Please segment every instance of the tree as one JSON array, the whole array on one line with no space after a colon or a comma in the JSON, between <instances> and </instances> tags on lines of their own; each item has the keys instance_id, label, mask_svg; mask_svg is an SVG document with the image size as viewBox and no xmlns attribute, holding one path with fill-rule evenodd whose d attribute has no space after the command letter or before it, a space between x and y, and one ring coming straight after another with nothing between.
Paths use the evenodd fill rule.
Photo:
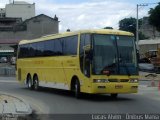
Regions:
<instances>
[{"instance_id":1,"label":"tree","mask_svg":"<svg viewBox=\"0 0 160 120\"><path fill-rule=\"evenodd\" d=\"M125 18L119 21L119 29L122 30L132 32L135 36L136 34L136 19L131 17L129 18Z\"/></svg>"},{"instance_id":2,"label":"tree","mask_svg":"<svg viewBox=\"0 0 160 120\"><path fill-rule=\"evenodd\" d=\"M107 26L108 27L104 27L104 29L113 29L113 27Z\"/></svg>"},{"instance_id":3,"label":"tree","mask_svg":"<svg viewBox=\"0 0 160 120\"><path fill-rule=\"evenodd\" d=\"M149 19L149 23L155 27L156 27L157 30L160 31L160 2L155 8L151 8L149 12L149 16L150 14Z\"/></svg>"},{"instance_id":4,"label":"tree","mask_svg":"<svg viewBox=\"0 0 160 120\"><path fill-rule=\"evenodd\" d=\"M131 32L136 36L136 18L135 18L129 17L131 18L125 18L119 21L119 29L122 30L126 31ZM139 32L139 38L140 40L147 39L147 37L146 37L141 33L143 32ZM139 28L142 24L142 19L139 19Z\"/></svg>"}]
</instances>

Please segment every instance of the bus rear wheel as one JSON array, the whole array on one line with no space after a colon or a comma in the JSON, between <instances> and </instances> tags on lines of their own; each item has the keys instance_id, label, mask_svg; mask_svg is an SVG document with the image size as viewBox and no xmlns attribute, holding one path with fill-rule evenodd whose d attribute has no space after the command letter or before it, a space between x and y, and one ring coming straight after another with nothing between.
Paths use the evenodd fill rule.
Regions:
<instances>
[{"instance_id":1,"label":"bus rear wheel","mask_svg":"<svg viewBox=\"0 0 160 120\"><path fill-rule=\"evenodd\" d=\"M80 85L79 80L76 80L74 87L75 96L76 98L80 98L81 96L80 89Z\"/></svg>"},{"instance_id":2,"label":"bus rear wheel","mask_svg":"<svg viewBox=\"0 0 160 120\"><path fill-rule=\"evenodd\" d=\"M39 88L39 84L38 77L36 76L34 76L33 81L33 88L34 90L38 90Z\"/></svg>"},{"instance_id":3,"label":"bus rear wheel","mask_svg":"<svg viewBox=\"0 0 160 120\"><path fill-rule=\"evenodd\" d=\"M111 93L111 98L116 99L118 96L118 94L116 93L112 94Z\"/></svg>"},{"instance_id":4,"label":"bus rear wheel","mask_svg":"<svg viewBox=\"0 0 160 120\"><path fill-rule=\"evenodd\" d=\"M27 80L27 85L28 89L32 90L33 89L32 80L30 75L28 75Z\"/></svg>"}]
</instances>

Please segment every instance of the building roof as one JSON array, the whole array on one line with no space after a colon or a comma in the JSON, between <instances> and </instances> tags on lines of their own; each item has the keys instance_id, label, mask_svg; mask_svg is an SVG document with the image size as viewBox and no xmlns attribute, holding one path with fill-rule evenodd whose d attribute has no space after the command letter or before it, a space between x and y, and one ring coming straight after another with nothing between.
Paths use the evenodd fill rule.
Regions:
<instances>
[{"instance_id":1,"label":"building roof","mask_svg":"<svg viewBox=\"0 0 160 120\"><path fill-rule=\"evenodd\" d=\"M43 16L55 21L58 21L58 18L55 14L55 17L53 18L44 14L39 14L41 15L38 15L29 19L28 19L23 22L28 22L29 21Z\"/></svg>"},{"instance_id":2,"label":"building roof","mask_svg":"<svg viewBox=\"0 0 160 120\"><path fill-rule=\"evenodd\" d=\"M27 4L31 4L24 1L15 1L12 3L10 4L16 4L20 5Z\"/></svg>"},{"instance_id":3,"label":"building roof","mask_svg":"<svg viewBox=\"0 0 160 120\"><path fill-rule=\"evenodd\" d=\"M4 21L2 22L7 21L15 21L19 20L22 21L22 18L18 18L8 17L2 17L4 18L0 18L0 21Z\"/></svg>"},{"instance_id":4,"label":"building roof","mask_svg":"<svg viewBox=\"0 0 160 120\"><path fill-rule=\"evenodd\" d=\"M119 35L134 36L133 33L128 32L119 30L109 29L93 29L89 30L81 30L73 32L67 32L55 34L53 34L41 37L36 39L28 40L23 40L19 43L22 44L24 44L36 42L48 40L52 39L56 39L58 38L70 36L79 34L80 33L94 33L101 34L105 34L112 35L110 34Z\"/></svg>"},{"instance_id":5,"label":"building roof","mask_svg":"<svg viewBox=\"0 0 160 120\"><path fill-rule=\"evenodd\" d=\"M22 39L6 39L0 38L0 44L16 44Z\"/></svg>"},{"instance_id":6,"label":"building roof","mask_svg":"<svg viewBox=\"0 0 160 120\"><path fill-rule=\"evenodd\" d=\"M149 45L160 44L160 38L158 39L152 40L154 39L146 40L140 40L138 43L138 45Z\"/></svg>"}]
</instances>

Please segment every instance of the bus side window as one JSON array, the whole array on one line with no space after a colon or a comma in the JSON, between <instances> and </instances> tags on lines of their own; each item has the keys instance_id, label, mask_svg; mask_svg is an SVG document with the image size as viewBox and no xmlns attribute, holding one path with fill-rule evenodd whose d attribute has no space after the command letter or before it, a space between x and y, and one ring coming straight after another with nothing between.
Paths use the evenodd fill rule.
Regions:
<instances>
[{"instance_id":1,"label":"bus side window","mask_svg":"<svg viewBox=\"0 0 160 120\"><path fill-rule=\"evenodd\" d=\"M86 56L88 56L86 52L85 54L86 51L84 50L85 46L90 46L91 44L90 34L83 34L81 35L80 46L80 66L82 73L86 75L88 78L90 75L90 61L88 57Z\"/></svg>"},{"instance_id":2,"label":"bus side window","mask_svg":"<svg viewBox=\"0 0 160 120\"><path fill-rule=\"evenodd\" d=\"M73 36L62 38L63 42L63 54L66 55L77 55L77 50L78 40L78 36L76 35L74 36Z\"/></svg>"}]
</instances>

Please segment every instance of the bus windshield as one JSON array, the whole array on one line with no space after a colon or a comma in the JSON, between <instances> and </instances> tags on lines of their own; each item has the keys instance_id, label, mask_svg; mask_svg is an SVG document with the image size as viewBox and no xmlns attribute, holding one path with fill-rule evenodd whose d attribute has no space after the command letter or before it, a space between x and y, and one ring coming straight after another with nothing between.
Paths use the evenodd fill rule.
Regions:
<instances>
[{"instance_id":1,"label":"bus windshield","mask_svg":"<svg viewBox=\"0 0 160 120\"><path fill-rule=\"evenodd\" d=\"M93 37L93 74L94 74L98 75L103 74L106 72L112 75L137 75L138 73L137 66L136 51L134 43L134 37L130 36L124 36L108 35L98 34L94 34Z\"/></svg>"}]
</instances>

